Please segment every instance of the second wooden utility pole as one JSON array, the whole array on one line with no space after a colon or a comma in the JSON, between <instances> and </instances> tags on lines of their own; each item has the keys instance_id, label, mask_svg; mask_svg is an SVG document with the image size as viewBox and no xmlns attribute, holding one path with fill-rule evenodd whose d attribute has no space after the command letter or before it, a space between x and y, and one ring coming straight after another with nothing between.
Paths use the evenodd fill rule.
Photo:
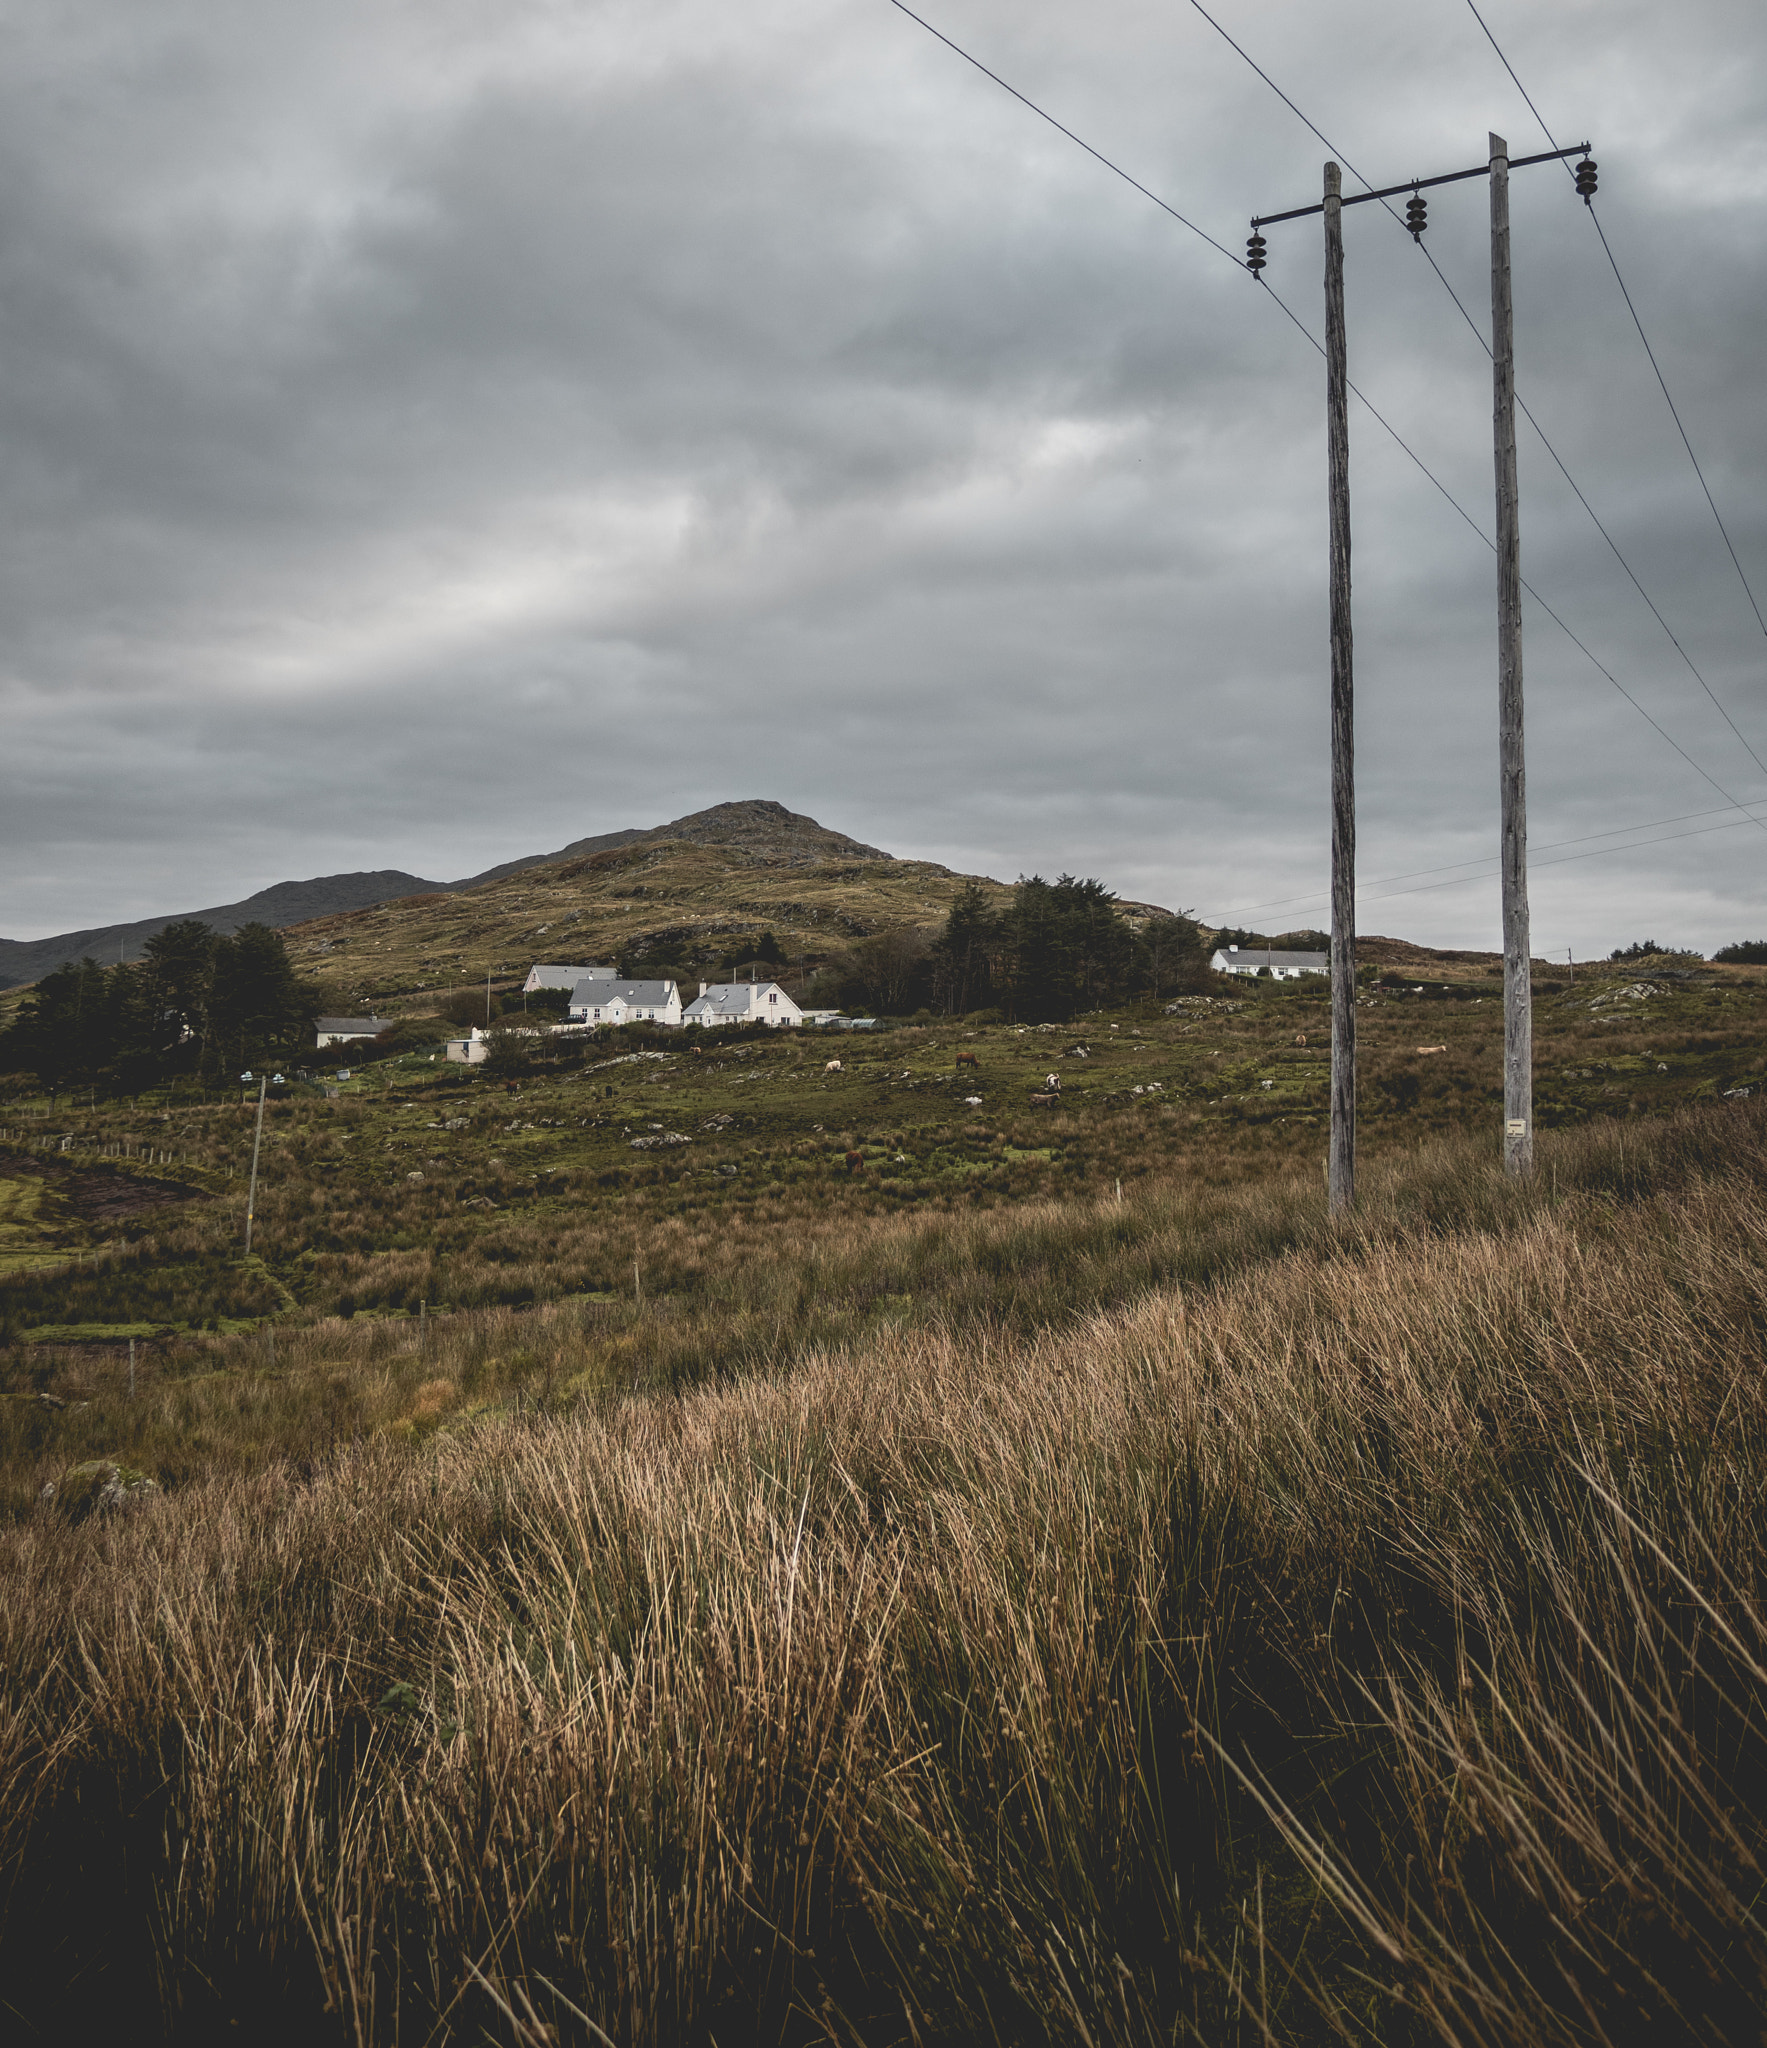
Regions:
<instances>
[{"instance_id":1,"label":"second wooden utility pole","mask_svg":"<svg viewBox=\"0 0 1767 2048\"><path fill-rule=\"evenodd\" d=\"M1353 661L1346 343L1340 167L1333 161L1324 166L1325 301L1327 385L1331 687L1331 938L1330 961L1332 1021L1328 1174L1329 1209L1335 1214L1348 1210L1354 1199L1355 1155L1355 812L1353 726Z\"/></svg>"},{"instance_id":2,"label":"second wooden utility pole","mask_svg":"<svg viewBox=\"0 0 1767 2048\"><path fill-rule=\"evenodd\" d=\"M244 1251L246 1256L250 1257L255 1213L255 1195L257 1182L263 1118L268 1077L262 1076L260 1082L260 1096L257 1109L245 1231Z\"/></svg>"},{"instance_id":3,"label":"second wooden utility pole","mask_svg":"<svg viewBox=\"0 0 1767 2048\"><path fill-rule=\"evenodd\" d=\"M1533 1167L1530 919L1528 898L1519 522L1508 189L1509 160L1506 140L1491 133L1489 166L1492 276L1492 332L1499 645L1500 856L1504 953L1504 1164L1510 1174L1527 1174Z\"/></svg>"}]
</instances>

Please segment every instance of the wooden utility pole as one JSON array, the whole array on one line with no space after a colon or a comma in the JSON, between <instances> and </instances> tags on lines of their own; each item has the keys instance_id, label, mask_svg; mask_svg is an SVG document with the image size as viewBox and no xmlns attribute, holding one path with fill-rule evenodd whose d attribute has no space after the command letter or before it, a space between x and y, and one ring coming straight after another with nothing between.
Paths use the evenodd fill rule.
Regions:
<instances>
[{"instance_id":1,"label":"wooden utility pole","mask_svg":"<svg viewBox=\"0 0 1767 2048\"><path fill-rule=\"evenodd\" d=\"M1525 779L1521 599L1508 185L1509 163L1506 140L1491 133L1489 169L1491 227L1495 490L1496 496L1500 757L1500 857L1504 954L1504 1165L1511 1175L1529 1174L1533 1165L1531 967Z\"/></svg>"},{"instance_id":2,"label":"wooden utility pole","mask_svg":"<svg viewBox=\"0 0 1767 2048\"><path fill-rule=\"evenodd\" d=\"M257 1110L245 1232L245 1256L250 1257L255 1207L255 1193L257 1181L265 1098L267 1090L267 1075L260 1078L260 1097Z\"/></svg>"},{"instance_id":3,"label":"wooden utility pole","mask_svg":"<svg viewBox=\"0 0 1767 2048\"><path fill-rule=\"evenodd\" d=\"M1324 165L1325 311L1326 322L1331 686L1331 996L1332 1022L1328 1172L1329 1209L1335 1214L1346 1211L1354 1201L1355 1153L1355 825L1349 456L1340 167L1333 161Z\"/></svg>"},{"instance_id":4,"label":"wooden utility pole","mask_svg":"<svg viewBox=\"0 0 1767 2048\"><path fill-rule=\"evenodd\" d=\"M1245 268L1257 279L1268 265L1264 226L1321 213L1325 223L1332 677L1332 1077L1328 1181L1333 1212L1347 1208L1354 1196L1355 1091L1354 831L1351 607L1342 208L1410 193L1402 226L1420 243L1428 221L1422 191L1488 175L1491 193L1500 696L1501 858L1505 960L1505 1164L1515 1174L1532 1169L1530 936L1527 895L1518 506L1508 205L1509 170L1584 154L1576 170L1576 192L1588 203L1596 189L1596 165L1587 157L1588 142L1511 161L1504 139L1492 134L1485 165L1342 197L1339 166L1327 163L1323 203L1252 218Z\"/></svg>"}]
</instances>

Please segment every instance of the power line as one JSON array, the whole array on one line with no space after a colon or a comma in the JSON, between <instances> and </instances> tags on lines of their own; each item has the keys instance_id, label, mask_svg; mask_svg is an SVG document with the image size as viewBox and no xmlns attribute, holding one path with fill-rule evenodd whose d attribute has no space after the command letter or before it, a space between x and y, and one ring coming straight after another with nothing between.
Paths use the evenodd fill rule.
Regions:
<instances>
[{"instance_id":1,"label":"power line","mask_svg":"<svg viewBox=\"0 0 1767 2048\"><path fill-rule=\"evenodd\" d=\"M1637 832L1658 832L1667 827L1726 815L1726 811L1710 810L1577 836L1562 841L1540 843L1533 851L1546 852ZM1363 886L1372 889L1447 873L1463 867L1486 867L1498 857L1487 855L1371 880ZM1321 892L1315 891L1280 899L1271 899L1239 908L1227 915L1230 919L1319 900ZM1654 840L1635 841L1626 846L1596 849L1601 852L1628 852L1632 847L1660 843ZM1709 829L1730 829L1752 820L1747 813L1730 819L1726 825ZM1462 879L1488 879L1488 876L1474 875ZM1674 834L1669 837L1699 836Z\"/></svg>"},{"instance_id":2,"label":"power line","mask_svg":"<svg viewBox=\"0 0 1767 2048\"><path fill-rule=\"evenodd\" d=\"M1243 271L1243 260L1163 199L907 6L904 0L888 0L898 10L1176 220ZM1600 673L1669 746L1738 811L1748 810L1682 747L1608 669L1556 611L1523 578L1522 587ZM1466 524L1495 553L1495 543L1359 388L1350 382L1350 391ZM1195 0L1190 2L1329 149L1333 145ZM1323 345L1261 276L1257 281L1299 332L1323 356ZM1368 181L1351 166L1346 166L1366 188ZM1767 820L1752 820L1767 832Z\"/></svg>"},{"instance_id":3,"label":"power line","mask_svg":"<svg viewBox=\"0 0 1767 2048\"><path fill-rule=\"evenodd\" d=\"M1223 255L1239 269L1244 267L1237 255L1099 151L904 4L904 0L889 0L891 4L1075 144Z\"/></svg>"},{"instance_id":4,"label":"power line","mask_svg":"<svg viewBox=\"0 0 1767 2048\"><path fill-rule=\"evenodd\" d=\"M1711 491L1653 349L1595 209L1590 205L1590 216L1663 395L1762 633L1767 634L1767 625ZM1546 137L1557 148L1551 131L1473 0L1466 0L1471 12Z\"/></svg>"},{"instance_id":5,"label":"power line","mask_svg":"<svg viewBox=\"0 0 1767 2048\"><path fill-rule=\"evenodd\" d=\"M1736 829L1745 823L1760 822L1751 816L1743 816L1720 825L1702 827L1690 833L1671 833L1625 846L1599 848L1546 861L1529 860L1528 870L1531 875L1536 870L1637 850L1656 845ZM1449 880L1422 883L1408 888L1387 888L1377 881L1357 892L1358 901L1381 901L1493 879L1488 873L1452 876ZM1238 919L1262 908L1286 908L1321 903L1326 900L1326 892L1320 891L1310 895L1277 900L1274 904L1248 907L1226 914L1219 920L1201 920L1216 923L1216 927L1230 926ZM1575 844L1570 841L1558 844Z\"/></svg>"},{"instance_id":6,"label":"power line","mask_svg":"<svg viewBox=\"0 0 1767 2048\"><path fill-rule=\"evenodd\" d=\"M1518 390L1516 403L1624 572L1684 663L1712 704L1758 768L1767 776L1767 763L1758 752L1713 690L1678 638L1581 488ZM1369 182L1337 147L1244 48L1198 0L1189 0L1192 7L1283 102L1322 144L1344 163L1345 167L1366 189L1370 189ZM1492 355L1490 344L1429 248L1415 235L1414 241L1488 358ZM1469 6L1514 80L1554 150L1558 150L1556 139L1548 128L1490 33L1472 0L1468 0ZM1395 209L1384 196L1379 202L1396 224L1406 225ZM1637 325L1637 315L1615 262L1614 271ZM1639 324L1640 337L1650 354L1650 345ZM1664 382L1664 397L1669 400L1671 412L1676 412ZM1568 163L1564 166L1568 176L1575 180L1575 172ZM1695 458L1695 467L1704 489L1704 477ZM1652 353L1651 358L1654 369L1657 361ZM1603 246L1607 247L1605 234L1602 234ZM1717 507L1712 503L1713 513L1717 517ZM1679 415L1675 413L1676 423L1680 428ZM1735 551L1731 548L1732 559L1736 562ZM1609 261L1613 263L1612 253L1609 249ZM1688 454L1694 456L1689 442ZM1713 502L1707 489L1708 503ZM1597 231L1601 233L1600 224L1597 220ZM1681 437L1687 443L1684 429ZM1728 547L1729 539L1726 531L1725 538ZM1741 575L1740 561L1736 565ZM1659 383L1663 380L1658 369ZM1745 576L1743 587L1748 588ZM1754 596L1749 592L1751 605Z\"/></svg>"},{"instance_id":7,"label":"power line","mask_svg":"<svg viewBox=\"0 0 1767 2048\"><path fill-rule=\"evenodd\" d=\"M1721 795L1729 808L1747 811L1747 806L1735 797L1678 742L1600 660L1550 604L1523 578L1522 587L1608 682L1676 753ZM1496 543L1460 504L1366 396L1351 382L1348 388L1474 533L1495 553ZM1323 357L1323 345L1261 276L1258 281L1299 331ZM1767 821L1754 819L1763 831L1767 831Z\"/></svg>"}]
</instances>

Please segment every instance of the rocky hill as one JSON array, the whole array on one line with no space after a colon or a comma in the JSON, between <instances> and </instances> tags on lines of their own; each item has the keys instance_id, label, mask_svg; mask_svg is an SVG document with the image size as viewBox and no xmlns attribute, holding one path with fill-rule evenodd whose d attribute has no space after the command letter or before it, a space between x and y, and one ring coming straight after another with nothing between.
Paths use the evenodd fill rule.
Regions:
<instances>
[{"instance_id":1,"label":"rocky hill","mask_svg":"<svg viewBox=\"0 0 1767 2048\"><path fill-rule=\"evenodd\" d=\"M504 992L518 986L533 962L663 960L683 975L714 979L728 961L747 957L770 932L793 964L780 977L794 984L810 966L841 947L885 930L936 929L967 879L936 863L898 860L776 805L726 805L683 821L683 835L666 826L587 853L569 852L459 888L423 892L361 911L307 922L287 932L291 955L302 970L326 981L341 1007L390 1013L427 1011L449 994L491 983ZM1010 894L1007 885L978 877L1002 905Z\"/></svg>"},{"instance_id":2,"label":"rocky hill","mask_svg":"<svg viewBox=\"0 0 1767 2048\"><path fill-rule=\"evenodd\" d=\"M752 857L768 863L801 866L828 859L889 861L891 855L823 826L806 815L792 813L777 801L753 799L722 803L648 830L620 830L578 840L552 854L526 857L500 864L451 888L468 888L544 865L552 865L627 846L670 841L707 846L736 846Z\"/></svg>"}]
</instances>

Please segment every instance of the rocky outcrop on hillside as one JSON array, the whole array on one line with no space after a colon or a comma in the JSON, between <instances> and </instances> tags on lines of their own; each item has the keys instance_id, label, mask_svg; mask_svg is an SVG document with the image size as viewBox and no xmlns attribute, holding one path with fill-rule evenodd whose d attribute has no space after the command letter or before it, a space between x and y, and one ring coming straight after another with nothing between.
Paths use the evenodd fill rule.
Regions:
<instances>
[{"instance_id":1,"label":"rocky outcrop on hillside","mask_svg":"<svg viewBox=\"0 0 1767 2048\"><path fill-rule=\"evenodd\" d=\"M795 866L835 860L882 861L893 856L823 825L807 815L793 813L776 800L749 799L722 803L650 829L624 829L581 839L552 853L516 859L451 886L464 888L536 867L560 863L626 847L674 842L731 847L762 864Z\"/></svg>"}]
</instances>

